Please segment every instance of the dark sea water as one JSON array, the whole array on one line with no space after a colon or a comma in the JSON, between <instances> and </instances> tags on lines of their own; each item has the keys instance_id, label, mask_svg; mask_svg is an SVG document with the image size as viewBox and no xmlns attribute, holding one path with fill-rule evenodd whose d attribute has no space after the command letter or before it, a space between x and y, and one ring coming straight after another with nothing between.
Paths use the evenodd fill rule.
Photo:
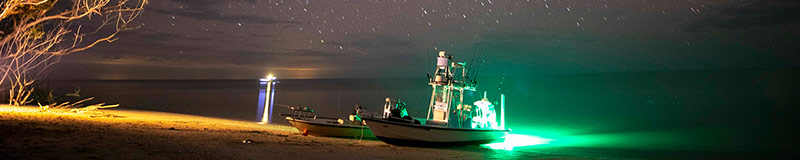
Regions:
<instances>
[{"instance_id":1,"label":"dark sea water","mask_svg":"<svg viewBox=\"0 0 800 160\"><path fill-rule=\"evenodd\" d=\"M469 94L471 100L479 98L485 89L490 99L495 100L499 90L506 95L507 126L516 134L535 136L551 140L547 144L517 147L512 150L494 150L477 147L450 148L485 153L486 158L613 158L634 159L664 158L668 159L703 158L744 159L785 158L798 152L798 122L800 102L800 70L792 69L775 70L733 70L587 74L570 74L488 77L478 77L480 93ZM80 88L81 96L97 98L93 102L119 103L121 108L162 111L234 119L256 121L259 81L254 80L50 80L43 85L61 94ZM386 97L400 98L408 104L412 116L424 117L431 92L425 77L415 78L278 80L274 104L312 107L320 117L345 117L356 103L374 111L380 111ZM289 112L285 107L276 106L274 115ZM274 123L288 125L281 117L273 119Z\"/></svg>"}]
</instances>

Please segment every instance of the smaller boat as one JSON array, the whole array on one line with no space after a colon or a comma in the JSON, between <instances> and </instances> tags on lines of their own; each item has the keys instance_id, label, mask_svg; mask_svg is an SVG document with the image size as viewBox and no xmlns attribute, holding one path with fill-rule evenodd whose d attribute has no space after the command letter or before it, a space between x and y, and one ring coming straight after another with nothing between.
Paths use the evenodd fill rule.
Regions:
<instances>
[{"instance_id":1,"label":"smaller boat","mask_svg":"<svg viewBox=\"0 0 800 160\"><path fill-rule=\"evenodd\" d=\"M361 107L357 106L352 115L350 115L348 120L344 120L336 118L314 116L310 115L315 111L307 107L289 107L293 114L281 114L288 117L285 118L304 135L309 136L307 135L326 137L355 138L359 139L364 138L370 139L375 137L371 131L360 118L359 114L361 111Z\"/></svg>"}]
</instances>

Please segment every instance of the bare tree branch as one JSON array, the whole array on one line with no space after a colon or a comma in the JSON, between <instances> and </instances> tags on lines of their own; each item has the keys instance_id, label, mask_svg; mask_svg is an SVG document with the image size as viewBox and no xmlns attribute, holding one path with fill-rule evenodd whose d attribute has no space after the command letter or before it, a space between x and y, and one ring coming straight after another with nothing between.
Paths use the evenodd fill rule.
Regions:
<instances>
[{"instance_id":1,"label":"bare tree branch","mask_svg":"<svg viewBox=\"0 0 800 160\"><path fill-rule=\"evenodd\" d=\"M0 3L3 10L0 14L0 28L0 40L0 90L7 89L9 94L9 103L13 105L23 105L30 102L30 98L35 82L40 79L47 69L60 61L61 56L84 51L102 42L114 42L117 34L122 31L138 28L138 26L131 26L131 22L140 15L148 0L131 1L127 0L72 0L61 2L57 0L8 0ZM69 8L52 9L58 3L68 4ZM58 12L47 12L52 10Z\"/></svg>"}]
</instances>

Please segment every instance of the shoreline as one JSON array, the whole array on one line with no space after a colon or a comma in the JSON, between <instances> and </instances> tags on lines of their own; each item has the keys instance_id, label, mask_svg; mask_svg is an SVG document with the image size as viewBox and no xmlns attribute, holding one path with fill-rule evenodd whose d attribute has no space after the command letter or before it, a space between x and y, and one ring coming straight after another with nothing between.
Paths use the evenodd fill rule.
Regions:
<instances>
[{"instance_id":1,"label":"shoreline","mask_svg":"<svg viewBox=\"0 0 800 160\"><path fill-rule=\"evenodd\" d=\"M115 115L115 117L109 116L92 117L88 114L65 112L40 112L38 107L21 107L0 105L0 142L5 145L0 147L0 159L190 159L263 159L288 158L311 159L427 159L435 158L444 159L484 159L487 150L477 149L473 150L405 147L389 145L377 140L366 140L303 136L292 126L266 125L249 122L162 112L115 109L102 109L103 114ZM253 143L242 143L248 139Z\"/></svg>"},{"instance_id":2,"label":"shoreline","mask_svg":"<svg viewBox=\"0 0 800 160\"><path fill-rule=\"evenodd\" d=\"M652 150L602 148L585 148L561 146L544 146L512 151L487 149L479 146L470 146L435 148L406 147L390 145L377 140L366 140L323 137L303 136L292 126L258 124L252 121L243 121L164 112L134 110L114 108L101 110L103 114L75 113L67 111L40 112L38 107L27 106L23 107L0 105L0 159L255 159L450 159L693 159L781 159L793 153L780 151L766 152L741 152L723 151L719 152ZM251 143L242 143L248 139Z\"/></svg>"}]
</instances>

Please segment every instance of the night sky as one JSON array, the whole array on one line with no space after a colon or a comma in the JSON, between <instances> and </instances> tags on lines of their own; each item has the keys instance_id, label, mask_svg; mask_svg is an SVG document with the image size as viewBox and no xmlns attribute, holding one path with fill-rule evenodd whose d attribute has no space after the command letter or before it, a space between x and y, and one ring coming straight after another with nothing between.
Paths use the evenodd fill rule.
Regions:
<instances>
[{"instance_id":1,"label":"night sky","mask_svg":"<svg viewBox=\"0 0 800 160\"><path fill-rule=\"evenodd\" d=\"M142 28L118 34L119 41L100 45L88 51L67 56L52 73L51 78L72 79L255 79L271 73L283 78L304 79L314 78L423 77L432 70L433 58L438 50L446 50L460 60L486 59L481 75L497 75L504 73L515 75L700 70L796 68L800 65L800 2L789 0L483 0L446 1L406 0L152 0L138 21Z\"/></svg>"}]
</instances>

